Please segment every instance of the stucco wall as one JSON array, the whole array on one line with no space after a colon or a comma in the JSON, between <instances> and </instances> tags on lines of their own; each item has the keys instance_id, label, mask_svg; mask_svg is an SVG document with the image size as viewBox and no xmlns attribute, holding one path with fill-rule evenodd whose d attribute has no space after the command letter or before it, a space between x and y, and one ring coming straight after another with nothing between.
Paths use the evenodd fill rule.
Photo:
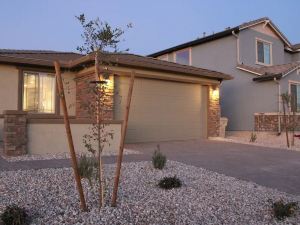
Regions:
<instances>
[{"instance_id":1,"label":"stucco wall","mask_svg":"<svg viewBox=\"0 0 300 225\"><path fill-rule=\"evenodd\" d=\"M284 64L286 60L285 61L284 55L285 57L284 50L284 43L279 39L256 31L252 29L244 29L246 30L242 30L239 34L240 40L240 55L241 63L252 66L256 65L256 38L262 39L266 41L272 42L272 51L273 65L280 64Z\"/></svg>"},{"instance_id":2,"label":"stucco wall","mask_svg":"<svg viewBox=\"0 0 300 225\"><path fill-rule=\"evenodd\" d=\"M286 76L280 80L281 92L284 93L289 92L289 81L293 81L300 82L300 75L299 73L298 75L296 70Z\"/></svg>"},{"instance_id":3,"label":"stucco wall","mask_svg":"<svg viewBox=\"0 0 300 225\"><path fill-rule=\"evenodd\" d=\"M27 149L30 154L41 154L52 153L69 152L67 138L64 124L38 124L32 123L28 125L28 145ZM88 124L71 124L71 128L72 132L75 149L75 151L79 153L85 151L86 151L83 144L82 139L83 135L88 133L90 125ZM121 128L121 124L111 124L105 127L108 131L113 131L114 135L113 140L110 141L111 146L106 146L105 151L117 151L119 147L120 142Z\"/></svg>"},{"instance_id":4,"label":"stucco wall","mask_svg":"<svg viewBox=\"0 0 300 225\"><path fill-rule=\"evenodd\" d=\"M201 67L230 74L235 71L236 61L237 63L236 38L233 36L229 36L227 37L210 42L200 45L192 47L192 65L194 66Z\"/></svg>"},{"instance_id":5,"label":"stucco wall","mask_svg":"<svg viewBox=\"0 0 300 225\"><path fill-rule=\"evenodd\" d=\"M292 56L293 61L300 61L300 52L298 53L294 53Z\"/></svg>"},{"instance_id":6,"label":"stucco wall","mask_svg":"<svg viewBox=\"0 0 300 225\"><path fill-rule=\"evenodd\" d=\"M268 112L272 111L277 110L278 89L276 84L272 81L268 82L253 82L252 79L254 75L241 71L240 71L233 82L229 84L223 88L222 96L226 96L223 100L223 105L222 112L224 116L229 118L228 130L253 130L254 126L254 119L253 114L256 112Z\"/></svg>"},{"instance_id":7,"label":"stucco wall","mask_svg":"<svg viewBox=\"0 0 300 225\"><path fill-rule=\"evenodd\" d=\"M267 82L259 83L251 81L255 76L255 75L242 71L236 68L237 64L237 42L235 36L231 36L206 43L192 48L192 62L194 66L202 67L227 73L233 76L233 80L222 82L220 89L221 115L229 119L227 129L230 130L254 130L254 120L253 113L258 112L268 112L277 110L278 89L275 82ZM250 31L251 40L253 45L252 54L254 57L251 62L255 62L255 37L256 31ZM240 51L240 59L251 57L248 54L249 49ZM245 41L248 37L244 40L242 40L247 33L240 36L240 46L247 45ZM265 37L265 34L259 34L258 37Z\"/></svg>"},{"instance_id":8,"label":"stucco wall","mask_svg":"<svg viewBox=\"0 0 300 225\"><path fill-rule=\"evenodd\" d=\"M0 65L0 114L3 114L3 110L16 110L18 106L18 78L19 74L17 69L13 66Z\"/></svg>"},{"instance_id":9,"label":"stucco wall","mask_svg":"<svg viewBox=\"0 0 300 225\"><path fill-rule=\"evenodd\" d=\"M294 55L290 53L285 51L284 53L284 57L285 61L284 63L291 63L292 62L297 60L294 60L293 55L294 57Z\"/></svg>"}]
</instances>

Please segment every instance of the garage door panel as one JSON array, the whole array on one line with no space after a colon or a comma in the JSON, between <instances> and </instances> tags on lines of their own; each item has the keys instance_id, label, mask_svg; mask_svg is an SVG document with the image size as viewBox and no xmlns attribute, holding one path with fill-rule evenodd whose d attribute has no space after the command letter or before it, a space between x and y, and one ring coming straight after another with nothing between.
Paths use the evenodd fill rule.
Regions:
<instances>
[{"instance_id":1,"label":"garage door panel","mask_svg":"<svg viewBox=\"0 0 300 225\"><path fill-rule=\"evenodd\" d=\"M196 84L192 84L166 81L136 78L134 86L130 111L128 127L126 138L126 142L141 142L154 141L177 140L182 140L206 137L207 93L206 87ZM125 108L127 94L129 85L128 78L124 77L117 77L115 80L115 87L120 96L115 99L115 119L123 119Z\"/></svg>"}]
</instances>

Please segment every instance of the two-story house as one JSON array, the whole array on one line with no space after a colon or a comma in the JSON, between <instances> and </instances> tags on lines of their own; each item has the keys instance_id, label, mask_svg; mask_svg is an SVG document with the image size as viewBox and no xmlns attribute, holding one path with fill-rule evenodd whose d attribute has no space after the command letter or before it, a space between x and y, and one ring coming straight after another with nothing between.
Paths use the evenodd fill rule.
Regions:
<instances>
[{"instance_id":1,"label":"two-story house","mask_svg":"<svg viewBox=\"0 0 300 225\"><path fill-rule=\"evenodd\" d=\"M280 95L287 92L295 96L297 102L295 106L300 112L300 77L299 73L300 57L300 44L292 45L282 32L278 28L269 18L262 18L257 20L251 21L232 28L228 28L221 32L154 53L148 56L165 60L219 71L230 74L235 78L231 82L222 82L220 91L221 97L221 115L229 119L227 130L241 130L280 131L282 126L282 109Z\"/></svg>"}]
</instances>

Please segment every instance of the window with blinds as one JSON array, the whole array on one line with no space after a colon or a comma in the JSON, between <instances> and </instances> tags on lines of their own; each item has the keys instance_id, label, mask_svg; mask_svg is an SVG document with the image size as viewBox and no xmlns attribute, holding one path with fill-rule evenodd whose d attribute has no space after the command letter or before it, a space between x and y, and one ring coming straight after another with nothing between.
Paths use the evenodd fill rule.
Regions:
<instances>
[{"instance_id":1,"label":"window with blinds","mask_svg":"<svg viewBox=\"0 0 300 225\"><path fill-rule=\"evenodd\" d=\"M52 74L36 72L23 72L24 79L23 88L23 110L26 111L36 113L55 113L55 76Z\"/></svg>"}]
</instances>

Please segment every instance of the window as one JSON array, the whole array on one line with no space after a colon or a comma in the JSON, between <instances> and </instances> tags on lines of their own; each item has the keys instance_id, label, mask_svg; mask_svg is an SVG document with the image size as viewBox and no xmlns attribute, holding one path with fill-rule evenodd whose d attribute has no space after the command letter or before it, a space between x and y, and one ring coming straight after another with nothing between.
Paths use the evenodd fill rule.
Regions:
<instances>
[{"instance_id":1,"label":"window","mask_svg":"<svg viewBox=\"0 0 300 225\"><path fill-rule=\"evenodd\" d=\"M290 92L292 99L292 101L290 101L294 104L291 105L292 109L293 112L294 110L299 113L300 109L300 84L291 83L290 86Z\"/></svg>"},{"instance_id":2,"label":"window","mask_svg":"<svg viewBox=\"0 0 300 225\"><path fill-rule=\"evenodd\" d=\"M260 64L269 65L273 64L271 62L272 58L271 53L272 51L271 46L272 48L271 43L260 40L257 40L256 44L257 48L257 63Z\"/></svg>"},{"instance_id":3,"label":"window","mask_svg":"<svg viewBox=\"0 0 300 225\"><path fill-rule=\"evenodd\" d=\"M51 74L46 73L28 72L24 72L23 75L24 80L23 89L23 110L26 111L38 113L55 113L55 76Z\"/></svg>"},{"instance_id":4,"label":"window","mask_svg":"<svg viewBox=\"0 0 300 225\"><path fill-rule=\"evenodd\" d=\"M189 65L191 64L190 54L191 49L183 49L185 50L181 50L174 53L175 54L174 56L175 62L180 64Z\"/></svg>"},{"instance_id":5,"label":"window","mask_svg":"<svg viewBox=\"0 0 300 225\"><path fill-rule=\"evenodd\" d=\"M166 55L159 56L158 59L166 61L168 61L168 54L164 54Z\"/></svg>"}]
</instances>

